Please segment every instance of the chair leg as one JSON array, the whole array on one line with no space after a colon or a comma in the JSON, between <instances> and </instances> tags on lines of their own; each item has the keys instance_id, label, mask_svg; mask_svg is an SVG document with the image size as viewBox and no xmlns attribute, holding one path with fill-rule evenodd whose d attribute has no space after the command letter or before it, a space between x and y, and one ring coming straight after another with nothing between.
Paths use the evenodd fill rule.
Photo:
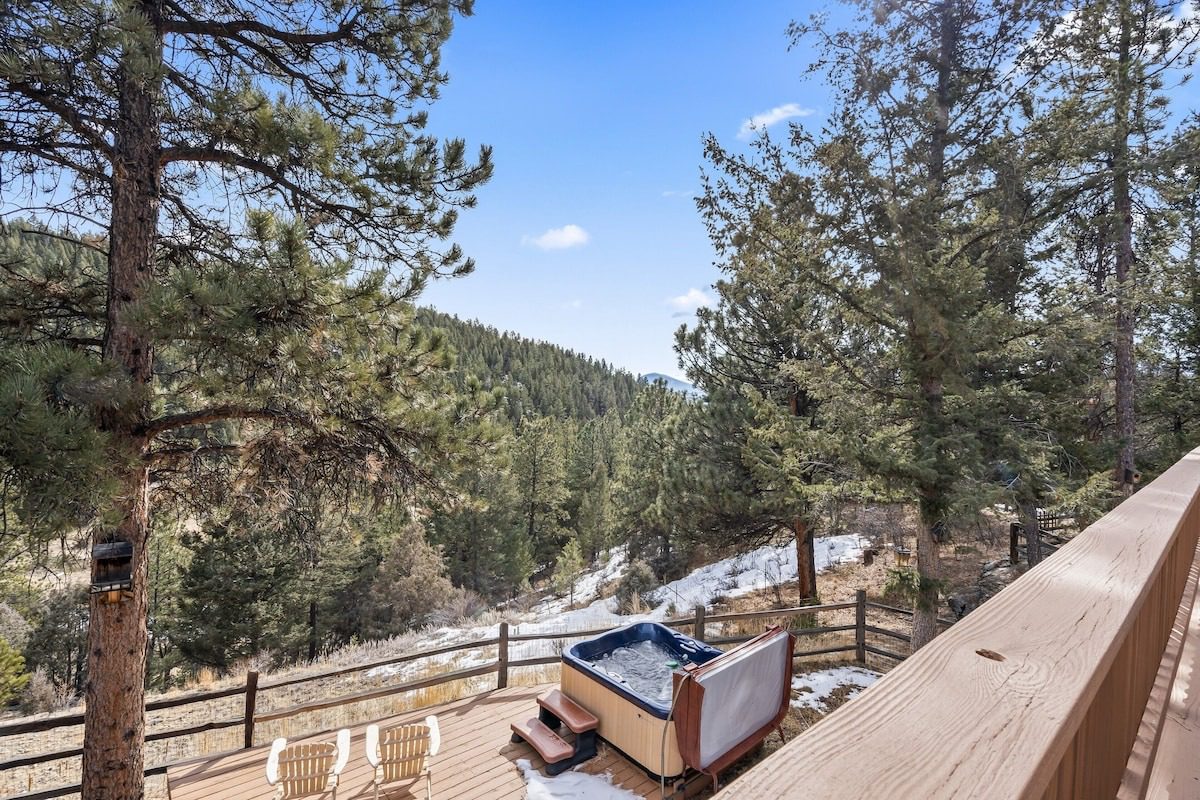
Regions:
<instances>
[{"instance_id":1,"label":"chair leg","mask_svg":"<svg viewBox=\"0 0 1200 800\"><path fill-rule=\"evenodd\" d=\"M431 791L431 773L427 771L426 776L427 800L431 800L432 796Z\"/></svg>"}]
</instances>

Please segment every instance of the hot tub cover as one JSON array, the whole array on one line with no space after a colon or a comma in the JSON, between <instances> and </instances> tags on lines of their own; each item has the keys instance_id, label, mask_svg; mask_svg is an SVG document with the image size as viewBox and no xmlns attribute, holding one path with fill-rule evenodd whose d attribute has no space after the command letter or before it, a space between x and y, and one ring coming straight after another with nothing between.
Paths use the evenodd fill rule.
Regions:
<instances>
[{"instance_id":1,"label":"hot tub cover","mask_svg":"<svg viewBox=\"0 0 1200 800\"><path fill-rule=\"evenodd\" d=\"M781 723L789 708L795 636L781 628L775 627L723 655L689 671L686 678L677 673L678 695L674 713L681 756L688 765L715 778L718 773L745 754Z\"/></svg>"}]
</instances>

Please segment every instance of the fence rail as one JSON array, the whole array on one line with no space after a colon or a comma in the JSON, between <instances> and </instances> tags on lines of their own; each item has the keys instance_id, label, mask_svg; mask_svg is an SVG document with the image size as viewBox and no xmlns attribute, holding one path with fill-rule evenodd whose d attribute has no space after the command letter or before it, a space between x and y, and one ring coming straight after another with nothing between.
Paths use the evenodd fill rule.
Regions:
<instances>
[{"instance_id":1,"label":"fence rail","mask_svg":"<svg viewBox=\"0 0 1200 800\"><path fill-rule=\"evenodd\" d=\"M556 632L512 633L507 622L501 622L497 637L469 640L366 663L288 679L259 683L259 673L250 671L243 686L160 699L146 704L147 711L172 708L244 695L244 713L238 717L207 722L200 725L147 733L146 741L160 741L209 731L243 726L245 748L254 746L255 725L308 713L414 691L494 673L497 677L497 689L507 687L510 670L558 663L562 658L557 655L510 660L512 643L574 639L606 633L611 627ZM858 590L855 601L791 607L758 611L713 614L700 605L692 616L663 620L669 626L690 628L695 638L716 645L746 642L754 635L720 636L709 638L709 627L729 623L800 617L812 621L818 613L855 609L855 624L817 626L810 624L791 629L800 639L835 633L854 632L854 643L796 651L796 658L854 652L856 661L864 662L868 653L902 662L906 656L867 644L867 633L907 640L907 634L867 624L867 610L911 616L907 610L867 601L865 590ZM482 664L369 690L263 712L257 711L259 693L459 652L483 650L496 647L496 659ZM0 738L82 725L82 713L0 725ZM81 757L82 748L75 748L26 756L0 762L0 771L25 767L56 760ZM18 795L9 800L49 800L81 791L78 784ZM148 768L145 775L160 775L180 761Z\"/></svg>"}]
</instances>

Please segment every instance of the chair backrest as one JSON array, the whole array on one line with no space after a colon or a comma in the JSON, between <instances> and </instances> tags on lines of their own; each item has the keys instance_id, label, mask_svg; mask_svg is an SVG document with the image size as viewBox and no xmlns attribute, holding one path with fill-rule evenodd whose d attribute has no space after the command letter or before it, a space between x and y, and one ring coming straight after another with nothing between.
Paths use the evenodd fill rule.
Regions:
<instances>
[{"instance_id":1,"label":"chair backrest","mask_svg":"<svg viewBox=\"0 0 1200 800\"><path fill-rule=\"evenodd\" d=\"M430 728L425 722L387 728L380 731L379 750L384 781L388 782L413 778L424 772L426 759L429 753L431 739Z\"/></svg>"},{"instance_id":2,"label":"chair backrest","mask_svg":"<svg viewBox=\"0 0 1200 800\"><path fill-rule=\"evenodd\" d=\"M300 743L289 746L281 752L278 759L279 781L283 789L281 798L291 798L320 793L327 791L332 774L338 750L336 744L325 742L320 743Z\"/></svg>"}]
</instances>

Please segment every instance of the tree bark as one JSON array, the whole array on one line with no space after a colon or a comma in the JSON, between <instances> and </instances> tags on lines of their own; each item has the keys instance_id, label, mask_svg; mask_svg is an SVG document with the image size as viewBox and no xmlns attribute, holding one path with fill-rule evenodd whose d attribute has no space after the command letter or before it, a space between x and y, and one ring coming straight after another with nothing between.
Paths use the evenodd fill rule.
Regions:
<instances>
[{"instance_id":1,"label":"tree bark","mask_svg":"<svg viewBox=\"0 0 1200 800\"><path fill-rule=\"evenodd\" d=\"M797 555L797 582L800 600L814 599L818 597L816 574L813 531L802 517L797 517L794 522L795 538L795 544Z\"/></svg>"},{"instance_id":2,"label":"tree bark","mask_svg":"<svg viewBox=\"0 0 1200 800\"><path fill-rule=\"evenodd\" d=\"M1132 492L1136 474L1134 437L1136 425L1134 399L1135 384L1134 343L1135 318L1132 295L1134 256L1132 240L1132 203L1129 169L1130 104L1132 91L1130 78L1131 14L1127 0L1120 4L1120 35L1114 105L1114 136L1112 153L1114 222L1116 231L1115 284L1115 392L1118 436L1120 445L1116 467L1116 482L1120 491L1126 495Z\"/></svg>"},{"instance_id":3,"label":"tree bark","mask_svg":"<svg viewBox=\"0 0 1200 800\"><path fill-rule=\"evenodd\" d=\"M141 300L152 283L159 208L159 143L158 91L151 73L162 52L161 9L154 0L140 4L151 31L149 38L126 47L119 74L119 114L115 128L109 249L108 288L103 358L126 376L130 394L118 408L102 411L101 423L111 439L118 491L112 505L116 526L101 528L95 532L95 542L119 540L133 544L132 597L118 603L99 603L99 595L91 595L81 792L84 800L136 800L144 795L144 690L147 650L147 563L149 535L149 471L143 460L149 443L141 428L148 418L153 358L151 343L128 320L133 306Z\"/></svg>"},{"instance_id":4,"label":"tree bark","mask_svg":"<svg viewBox=\"0 0 1200 800\"><path fill-rule=\"evenodd\" d=\"M1040 527L1037 515L1037 502L1031 499L1021 501L1018 510L1019 521L1025 535L1027 562L1032 567L1042 560L1040 532Z\"/></svg>"}]
</instances>

